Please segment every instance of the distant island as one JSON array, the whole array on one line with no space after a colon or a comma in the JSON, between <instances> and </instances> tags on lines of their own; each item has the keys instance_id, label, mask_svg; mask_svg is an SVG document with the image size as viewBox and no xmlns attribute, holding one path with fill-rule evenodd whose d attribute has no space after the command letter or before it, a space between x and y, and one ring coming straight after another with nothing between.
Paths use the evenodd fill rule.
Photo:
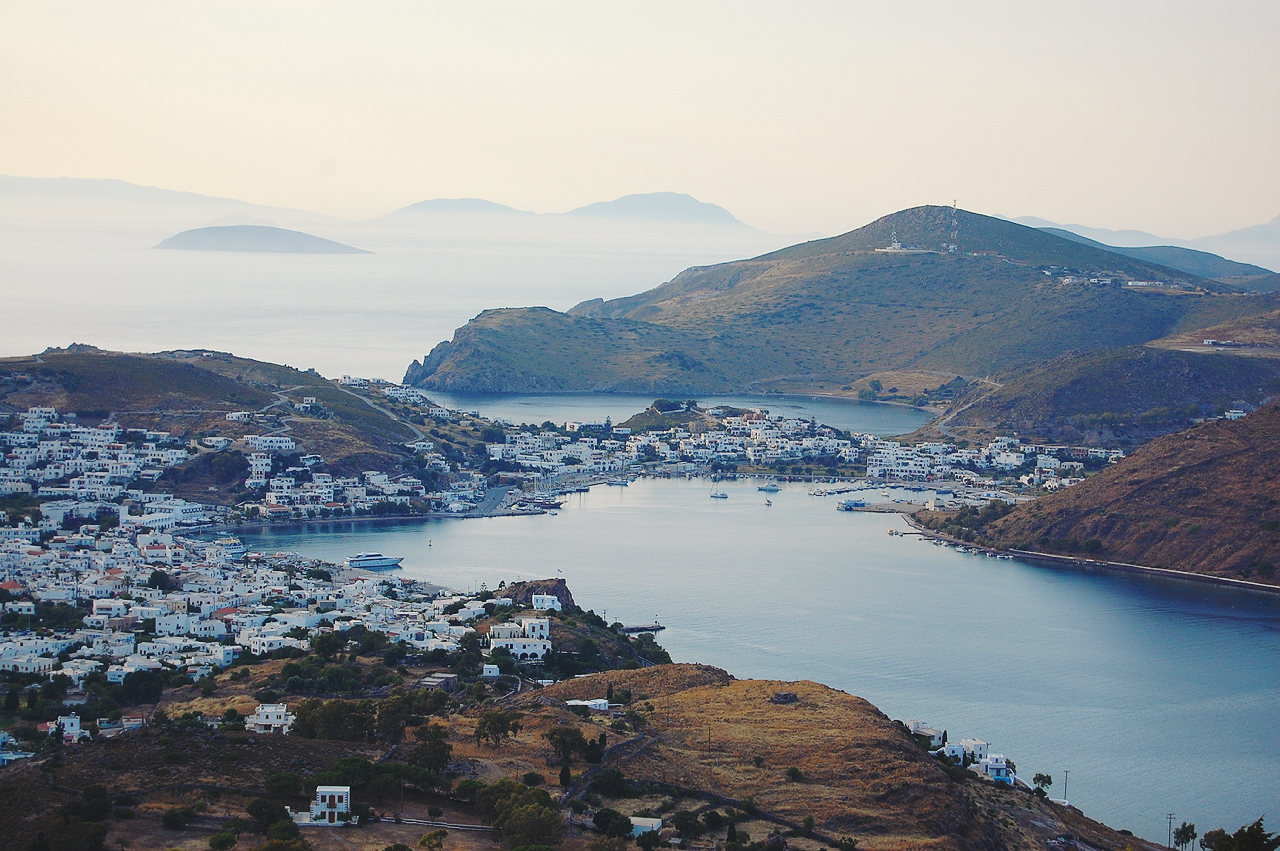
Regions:
<instances>
[{"instance_id":1,"label":"distant island","mask_svg":"<svg viewBox=\"0 0 1280 851\"><path fill-rule=\"evenodd\" d=\"M231 225L196 228L182 232L164 240L154 247L160 249L312 254L370 254L371 252L305 233L281 228L257 225Z\"/></svg>"}]
</instances>

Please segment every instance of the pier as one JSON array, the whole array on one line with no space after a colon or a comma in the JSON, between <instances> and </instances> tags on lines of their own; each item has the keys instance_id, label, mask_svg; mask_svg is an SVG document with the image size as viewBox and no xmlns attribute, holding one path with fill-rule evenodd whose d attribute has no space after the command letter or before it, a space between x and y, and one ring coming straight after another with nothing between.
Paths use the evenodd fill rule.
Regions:
<instances>
[{"instance_id":1,"label":"pier","mask_svg":"<svg viewBox=\"0 0 1280 851\"><path fill-rule=\"evenodd\" d=\"M625 626L620 628L619 632L626 634L633 634L651 632L656 632L664 630L665 626L656 621L653 624L637 626Z\"/></svg>"}]
</instances>

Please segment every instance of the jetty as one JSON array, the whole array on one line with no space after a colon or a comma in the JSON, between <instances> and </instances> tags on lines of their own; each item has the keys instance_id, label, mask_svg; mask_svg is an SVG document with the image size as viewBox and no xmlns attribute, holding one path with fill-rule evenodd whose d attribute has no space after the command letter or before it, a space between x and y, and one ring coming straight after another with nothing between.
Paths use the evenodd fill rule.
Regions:
<instances>
[{"instance_id":1,"label":"jetty","mask_svg":"<svg viewBox=\"0 0 1280 851\"><path fill-rule=\"evenodd\" d=\"M619 632L626 634L632 634L663 631L666 627L655 620L653 624L636 626L625 626L620 628Z\"/></svg>"}]
</instances>

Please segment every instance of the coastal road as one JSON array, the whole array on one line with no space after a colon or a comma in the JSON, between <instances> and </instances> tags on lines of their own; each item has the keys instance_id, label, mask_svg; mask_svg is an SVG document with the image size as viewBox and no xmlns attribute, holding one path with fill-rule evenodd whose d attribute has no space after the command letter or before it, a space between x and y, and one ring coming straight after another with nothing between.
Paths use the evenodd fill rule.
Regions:
<instances>
[{"instance_id":1,"label":"coastal road","mask_svg":"<svg viewBox=\"0 0 1280 851\"><path fill-rule=\"evenodd\" d=\"M499 507L513 486L503 486L487 489L485 498L477 506L475 512L468 512L469 516L495 516Z\"/></svg>"}]
</instances>

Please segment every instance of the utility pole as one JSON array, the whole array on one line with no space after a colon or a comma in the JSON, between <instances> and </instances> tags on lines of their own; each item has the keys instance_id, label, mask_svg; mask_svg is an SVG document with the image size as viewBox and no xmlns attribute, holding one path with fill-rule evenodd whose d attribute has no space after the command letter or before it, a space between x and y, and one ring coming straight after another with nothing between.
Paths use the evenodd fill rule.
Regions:
<instances>
[{"instance_id":1,"label":"utility pole","mask_svg":"<svg viewBox=\"0 0 1280 851\"><path fill-rule=\"evenodd\" d=\"M1069 779L1069 770L1064 770L1063 796L1063 800L1069 804L1069 799L1067 796L1067 786Z\"/></svg>"},{"instance_id":2,"label":"utility pole","mask_svg":"<svg viewBox=\"0 0 1280 851\"><path fill-rule=\"evenodd\" d=\"M1175 817L1175 813L1167 813L1168 825L1168 831L1169 829L1167 847L1172 848L1172 822Z\"/></svg>"}]
</instances>

